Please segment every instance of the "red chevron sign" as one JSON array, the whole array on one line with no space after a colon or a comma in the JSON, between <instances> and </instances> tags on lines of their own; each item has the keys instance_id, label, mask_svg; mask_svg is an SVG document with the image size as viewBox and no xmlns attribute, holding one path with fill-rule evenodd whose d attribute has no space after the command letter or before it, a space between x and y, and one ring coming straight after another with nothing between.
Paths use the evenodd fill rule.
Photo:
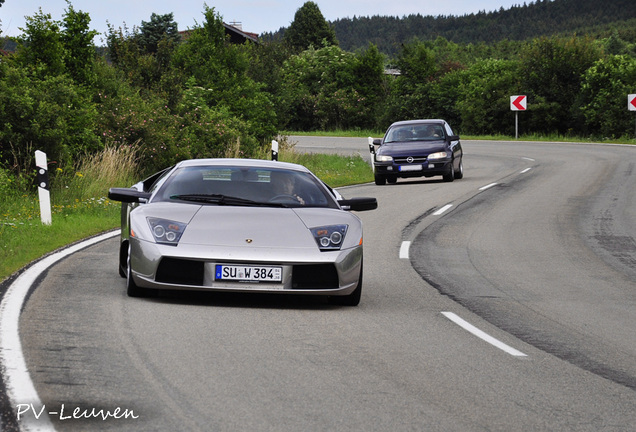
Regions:
<instances>
[{"instance_id":1,"label":"red chevron sign","mask_svg":"<svg viewBox=\"0 0 636 432\"><path fill-rule=\"evenodd\" d=\"M516 95L510 97L511 109L513 111L525 111L527 108L527 96L525 95Z\"/></svg>"},{"instance_id":2,"label":"red chevron sign","mask_svg":"<svg viewBox=\"0 0 636 432\"><path fill-rule=\"evenodd\" d=\"M632 94L628 95L628 109L631 111L636 111L636 94Z\"/></svg>"}]
</instances>

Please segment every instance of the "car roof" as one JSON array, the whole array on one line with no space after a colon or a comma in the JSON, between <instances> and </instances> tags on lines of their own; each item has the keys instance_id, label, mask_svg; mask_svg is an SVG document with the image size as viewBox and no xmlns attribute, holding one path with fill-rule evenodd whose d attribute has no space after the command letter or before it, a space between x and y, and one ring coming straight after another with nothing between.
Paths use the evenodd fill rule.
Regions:
<instances>
[{"instance_id":1,"label":"car roof","mask_svg":"<svg viewBox=\"0 0 636 432\"><path fill-rule=\"evenodd\" d=\"M210 158L208 159L192 159L179 162L176 167L209 166L231 166L246 167L261 168L276 169L274 168L293 170L307 172L311 172L307 168L301 165L285 162L267 160L255 159L227 158Z\"/></svg>"},{"instance_id":2,"label":"car roof","mask_svg":"<svg viewBox=\"0 0 636 432\"><path fill-rule=\"evenodd\" d=\"M418 119L414 120L400 121L392 123L390 127L402 125L428 124L444 124L448 123L444 120L440 119Z\"/></svg>"}]
</instances>

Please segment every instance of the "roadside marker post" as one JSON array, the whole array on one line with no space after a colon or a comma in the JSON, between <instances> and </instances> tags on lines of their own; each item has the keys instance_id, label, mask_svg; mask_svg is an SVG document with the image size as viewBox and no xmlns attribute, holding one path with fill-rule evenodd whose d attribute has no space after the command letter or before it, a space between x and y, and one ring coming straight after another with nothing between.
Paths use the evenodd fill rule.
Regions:
<instances>
[{"instance_id":1,"label":"roadside marker post","mask_svg":"<svg viewBox=\"0 0 636 432\"><path fill-rule=\"evenodd\" d=\"M273 140L271 144L272 144L272 148L271 150L272 156L271 156L273 161L278 161L278 142L274 140Z\"/></svg>"},{"instance_id":2,"label":"roadside marker post","mask_svg":"<svg viewBox=\"0 0 636 432\"><path fill-rule=\"evenodd\" d=\"M373 143L374 139L372 137L368 137L368 143L370 155L370 162L372 169L373 172L375 172L374 160L375 154L375 147Z\"/></svg>"},{"instance_id":3,"label":"roadside marker post","mask_svg":"<svg viewBox=\"0 0 636 432\"><path fill-rule=\"evenodd\" d=\"M628 97L628 110L631 111L636 111L636 94L629 94ZM636 135L636 124L635 126L635 137Z\"/></svg>"},{"instance_id":4,"label":"roadside marker post","mask_svg":"<svg viewBox=\"0 0 636 432\"><path fill-rule=\"evenodd\" d=\"M50 186L48 169L46 153L39 150L35 151L35 158L37 170L37 175L38 191L42 224L47 225L51 225L52 223L51 204L50 195Z\"/></svg>"},{"instance_id":5,"label":"roadside marker post","mask_svg":"<svg viewBox=\"0 0 636 432\"><path fill-rule=\"evenodd\" d=\"M527 110L527 95L514 95L510 97L510 109L515 112L515 139L518 139L518 112Z\"/></svg>"}]
</instances>

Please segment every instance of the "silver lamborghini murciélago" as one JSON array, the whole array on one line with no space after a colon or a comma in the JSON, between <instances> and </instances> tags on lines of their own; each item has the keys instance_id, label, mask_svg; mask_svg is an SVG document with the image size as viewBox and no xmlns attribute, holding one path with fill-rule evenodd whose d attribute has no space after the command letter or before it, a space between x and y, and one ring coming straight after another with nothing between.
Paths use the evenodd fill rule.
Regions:
<instances>
[{"instance_id":1,"label":"silver lamborghini murci\u00e9lago","mask_svg":"<svg viewBox=\"0 0 636 432\"><path fill-rule=\"evenodd\" d=\"M119 262L120 274L125 277L128 296L145 296L155 294L159 289L281 293L327 295L332 303L356 306L360 300L362 284L363 256L363 236L361 220L349 211L373 210L378 206L375 198L344 199L303 166L275 161L238 159L200 159L183 161L129 188L110 188L108 198L122 202Z\"/></svg>"}]
</instances>

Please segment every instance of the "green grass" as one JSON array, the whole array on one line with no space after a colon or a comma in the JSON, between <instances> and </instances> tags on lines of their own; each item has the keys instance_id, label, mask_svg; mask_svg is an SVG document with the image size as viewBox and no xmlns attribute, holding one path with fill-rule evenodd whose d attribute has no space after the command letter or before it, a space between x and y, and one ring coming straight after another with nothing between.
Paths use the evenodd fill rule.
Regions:
<instances>
[{"instance_id":1,"label":"green grass","mask_svg":"<svg viewBox=\"0 0 636 432\"><path fill-rule=\"evenodd\" d=\"M103 198L97 198L73 201L63 204L52 204L52 225L43 225L40 220L39 205L36 197L20 197L9 202L5 201L9 208L5 208L0 215L0 280L4 279L30 262L43 256L52 251L92 235L115 228L119 225L119 214L120 204Z\"/></svg>"},{"instance_id":2,"label":"green grass","mask_svg":"<svg viewBox=\"0 0 636 432\"><path fill-rule=\"evenodd\" d=\"M339 187L347 185L366 183L373 181L373 173L368 162L364 160L359 156L342 156L330 154L301 154L295 153L289 156L282 151L278 160L287 162L291 162L306 166L310 170L323 181L331 187Z\"/></svg>"},{"instance_id":3,"label":"green grass","mask_svg":"<svg viewBox=\"0 0 636 432\"><path fill-rule=\"evenodd\" d=\"M32 261L41 257L59 248L95 234L118 227L120 222L120 203L107 200L106 195L109 187L132 185L136 181L138 160L133 150L127 147L105 148L101 153L79 158L75 166L57 167L51 173L51 203L52 225L41 224L39 204L36 191L26 185L32 184L29 175L17 176L4 169L0 169L0 190L3 196L0 206L0 280L3 280Z\"/></svg>"}]
</instances>

